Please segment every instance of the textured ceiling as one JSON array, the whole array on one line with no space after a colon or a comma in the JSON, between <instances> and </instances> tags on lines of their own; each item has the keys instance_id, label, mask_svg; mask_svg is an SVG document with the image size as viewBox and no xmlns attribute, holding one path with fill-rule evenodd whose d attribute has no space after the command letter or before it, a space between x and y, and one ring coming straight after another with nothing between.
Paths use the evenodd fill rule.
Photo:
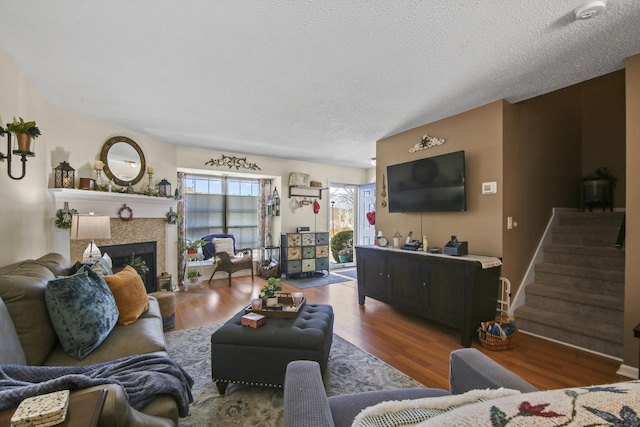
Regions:
<instances>
[{"instance_id":1,"label":"textured ceiling","mask_svg":"<svg viewBox=\"0 0 640 427\"><path fill-rule=\"evenodd\" d=\"M335 0L112 0L99 2L83 0L0 0L0 44L49 102L174 144L366 168L375 151L375 140L500 99L516 102L623 68L625 58L640 52L640 0L608 0L607 11L591 20L575 21L572 11L585 1L549 0L380 0L355 1Z\"/></svg>"}]
</instances>

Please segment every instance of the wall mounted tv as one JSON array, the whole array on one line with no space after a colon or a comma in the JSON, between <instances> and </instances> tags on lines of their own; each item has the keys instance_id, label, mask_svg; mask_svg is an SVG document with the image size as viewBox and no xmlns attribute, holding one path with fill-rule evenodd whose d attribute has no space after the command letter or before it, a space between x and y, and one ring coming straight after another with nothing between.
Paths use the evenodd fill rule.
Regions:
<instances>
[{"instance_id":1,"label":"wall mounted tv","mask_svg":"<svg viewBox=\"0 0 640 427\"><path fill-rule=\"evenodd\" d=\"M389 212L439 212L466 211L465 160L464 150L446 154L394 165L388 166L387 171L389 202Z\"/></svg>"}]
</instances>

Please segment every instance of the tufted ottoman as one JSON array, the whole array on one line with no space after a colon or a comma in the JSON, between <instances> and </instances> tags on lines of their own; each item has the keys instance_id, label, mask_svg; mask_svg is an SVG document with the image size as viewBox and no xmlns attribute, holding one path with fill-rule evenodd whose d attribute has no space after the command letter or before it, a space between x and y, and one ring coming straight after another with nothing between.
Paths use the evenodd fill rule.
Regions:
<instances>
[{"instance_id":1,"label":"tufted ottoman","mask_svg":"<svg viewBox=\"0 0 640 427\"><path fill-rule=\"evenodd\" d=\"M282 387L287 364L294 360L310 360L319 362L323 375L325 371L332 342L334 316L332 306L321 304L306 304L296 318L267 318L266 325L256 328L241 325L241 317L245 314L243 309L212 334L211 345L212 378L219 390L220 394L224 394L228 383L236 383L261 386Z\"/></svg>"}]
</instances>

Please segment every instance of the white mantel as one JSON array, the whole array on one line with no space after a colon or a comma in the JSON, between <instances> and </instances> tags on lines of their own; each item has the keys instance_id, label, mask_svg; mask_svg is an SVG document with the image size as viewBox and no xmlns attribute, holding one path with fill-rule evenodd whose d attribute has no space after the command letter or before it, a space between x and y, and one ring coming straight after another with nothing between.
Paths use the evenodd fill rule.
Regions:
<instances>
[{"instance_id":1,"label":"white mantel","mask_svg":"<svg viewBox=\"0 0 640 427\"><path fill-rule=\"evenodd\" d=\"M134 194L70 189L54 188L49 190L53 203L53 209L54 217L56 210L64 208L64 201L69 202L69 207L76 210L81 214L86 214L90 212L94 212L98 215L107 215L113 218L117 218L119 209L125 204L132 210L134 218L164 218L171 206L175 211L177 201L172 198L157 197Z\"/></svg>"},{"instance_id":2,"label":"white mantel","mask_svg":"<svg viewBox=\"0 0 640 427\"><path fill-rule=\"evenodd\" d=\"M52 217L55 222L55 211L64 208L64 202L69 202L69 209L75 209L80 214L86 214L92 212L98 215L107 215L113 218L119 218L118 212L125 203L130 208L135 219L154 218L164 218L171 207L176 212L177 201L172 198L157 197L134 194L71 189L52 188L48 190L53 204ZM166 232L166 242L165 255L167 271L177 277L177 226L167 224L165 228ZM70 256L70 231L61 229L54 226L53 241L55 252Z\"/></svg>"}]
</instances>

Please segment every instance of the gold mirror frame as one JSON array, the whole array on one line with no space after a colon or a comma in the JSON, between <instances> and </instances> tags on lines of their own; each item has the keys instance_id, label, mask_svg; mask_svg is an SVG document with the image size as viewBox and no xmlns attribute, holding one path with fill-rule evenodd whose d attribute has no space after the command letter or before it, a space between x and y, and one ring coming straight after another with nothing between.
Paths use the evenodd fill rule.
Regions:
<instances>
[{"instance_id":1,"label":"gold mirror frame","mask_svg":"<svg viewBox=\"0 0 640 427\"><path fill-rule=\"evenodd\" d=\"M131 139L123 136L115 136L106 141L101 150L100 158L104 165L103 169L107 177L112 180L116 184L122 186L134 185L140 181L144 176L146 169L146 163L144 155L141 149L137 143ZM111 168L113 164L110 168L108 158L109 150L118 143L123 143L132 147L136 152L139 158L140 168L136 176L129 180L124 180L116 177Z\"/></svg>"}]
</instances>

